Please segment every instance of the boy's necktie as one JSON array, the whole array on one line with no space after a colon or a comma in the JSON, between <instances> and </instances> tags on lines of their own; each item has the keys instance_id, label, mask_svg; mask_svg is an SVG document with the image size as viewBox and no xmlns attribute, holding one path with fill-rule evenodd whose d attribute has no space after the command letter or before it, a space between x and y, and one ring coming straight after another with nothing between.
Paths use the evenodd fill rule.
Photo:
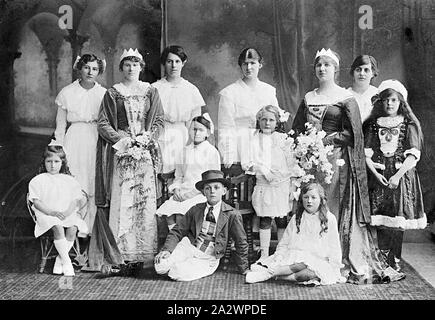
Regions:
<instances>
[{"instance_id":1,"label":"boy's necktie","mask_svg":"<svg viewBox=\"0 0 435 320\"><path fill-rule=\"evenodd\" d=\"M208 212L206 216L206 221L212 222L214 223L216 222L215 219L213 212L213 206L210 206Z\"/></svg>"}]
</instances>

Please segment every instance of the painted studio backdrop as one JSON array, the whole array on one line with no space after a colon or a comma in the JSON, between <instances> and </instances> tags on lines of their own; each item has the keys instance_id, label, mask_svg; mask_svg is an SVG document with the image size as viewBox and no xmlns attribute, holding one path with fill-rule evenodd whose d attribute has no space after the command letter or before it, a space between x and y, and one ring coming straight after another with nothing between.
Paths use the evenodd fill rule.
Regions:
<instances>
[{"instance_id":1,"label":"painted studio backdrop","mask_svg":"<svg viewBox=\"0 0 435 320\"><path fill-rule=\"evenodd\" d=\"M380 64L380 74L374 81L375 87L386 78L395 78L403 82L409 90L409 102L422 123L425 139L425 148L419 167L429 219L433 219L431 200L435 198L430 181L434 173L435 121L435 84L433 72L435 65L435 0L349 0L182 0L17 0L0 2L0 194L2 198L27 175L33 174L38 166L43 146L47 144L55 127L56 108L54 100L59 90L76 78L72 66L76 56L90 52L106 58L108 69L98 80L103 86L109 87L120 80L118 60L123 48L137 48L145 56L146 68L140 79L152 83L161 77L159 55L162 47L171 44L183 45L189 57L182 75L200 89L213 120L217 121L218 92L240 76L237 60L238 55L245 46L257 47L266 59L259 79L276 86L280 105L293 115L305 93L314 88L313 59L317 50L323 47L335 49L341 57L340 85L347 87L352 83L348 68L358 54L372 54Z\"/></svg>"}]
</instances>

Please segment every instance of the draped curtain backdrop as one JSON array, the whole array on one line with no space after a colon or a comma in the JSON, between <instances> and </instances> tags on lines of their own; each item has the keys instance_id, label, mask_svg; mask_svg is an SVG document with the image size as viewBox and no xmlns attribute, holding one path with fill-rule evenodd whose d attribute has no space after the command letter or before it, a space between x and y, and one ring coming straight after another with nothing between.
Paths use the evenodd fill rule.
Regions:
<instances>
[{"instance_id":1,"label":"draped curtain backdrop","mask_svg":"<svg viewBox=\"0 0 435 320\"><path fill-rule=\"evenodd\" d=\"M162 44L179 44L186 48L189 58L183 75L200 88L212 116L217 117L217 93L224 87L238 78L240 74L237 64L237 56L244 47L251 46L258 48L266 60L260 74L260 79L276 87L280 106L294 115L301 100L306 92L312 89L317 85L313 70L313 62L316 51L323 47L332 49L338 52L341 58L341 73L339 79L340 85L347 87L351 84L349 68L355 56L362 53L370 53L380 60L384 67L382 76L398 78L403 80L403 70L401 44L402 13L403 7L401 0L369 1L354 0L350 1L331 0L327 1L302 0L187 0L182 2L174 0L162 0L163 24ZM362 15L358 10L363 5L368 5L372 7L374 24L377 28L364 30L359 28L358 22Z\"/></svg>"}]
</instances>

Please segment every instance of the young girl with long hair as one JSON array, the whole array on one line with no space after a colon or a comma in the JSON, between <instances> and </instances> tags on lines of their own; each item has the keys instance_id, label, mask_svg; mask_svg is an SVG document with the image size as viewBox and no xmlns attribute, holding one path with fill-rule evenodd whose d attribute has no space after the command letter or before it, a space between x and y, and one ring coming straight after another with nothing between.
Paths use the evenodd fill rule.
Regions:
<instances>
[{"instance_id":1,"label":"young girl with long hair","mask_svg":"<svg viewBox=\"0 0 435 320\"><path fill-rule=\"evenodd\" d=\"M416 166L420 158L423 138L420 122L416 117L407 101L407 90L398 80L386 80L380 84L378 96L371 114L365 123L365 148L366 162L369 169L369 192L372 215L371 224L378 227L378 242L379 248L391 267L399 271L404 230L413 229L422 229L426 227L427 221L424 211L422 192Z\"/></svg>"},{"instance_id":2,"label":"young girl with long hair","mask_svg":"<svg viewBox=\"0 0 435 320\"><path fill-rule=\"evenodd\" d=\"M44 152L39 174L30 181L29 186L29 200L33 203L33 207L36 217L36 221L34 233L36 238L51 229L54 235L54 245L59 254L56 258L53 270L53 274L63 274L66 276L74 276L74 270L69 256L69 252L74 243L77 232L81 235L89 233L87 225L80 215L78 210L86 203L86 199L83 194L81 187L77 180L70 173L68 167L65 153L62 147L58 145L49 145Z\"/></svg>"},{"instance_id":3,"label":"young girl with long hair","mask_svg":"<svg viewBox=\"0 0 435 320\"><path fill-rule=\"evenodd\" d=\"M252 283L264 281L274 277L281 279L301 282L305 284L326 285L347 281L340 273L342 255L336 218L328 209L324 188L318 183L314 182L302 187L295 212L285 231L282 239L279 243L274 254L258 264L251 265L251 271L246 274L246 283Z\"/></svg>"}]
</instances>

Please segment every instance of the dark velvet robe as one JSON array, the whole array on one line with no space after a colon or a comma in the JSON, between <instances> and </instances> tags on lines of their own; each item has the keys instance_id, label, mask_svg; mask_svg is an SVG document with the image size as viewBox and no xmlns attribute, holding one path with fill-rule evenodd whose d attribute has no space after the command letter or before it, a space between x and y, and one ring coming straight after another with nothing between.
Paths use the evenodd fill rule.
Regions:
<instances>
[{"instance_id":1,"label":"dark velvet robe","mask_svg":"<svg viewBox=\"0 0 435 320\"><path fill-rule=\"evenodd\" d=\"M111 183L114 166L113 160L115 151L111 146L124 137L117 130L128 128L128 123L125 112L123 96L113 87L108 89L104 97L100 108L98 120L98 128L99 136L97 144L96 170L95 189L95 201L97 208L96 218L89 247L89 266L91 270L100 271L103 264L121 264L123 261L115 239L110 229L108 222L111 188ZM145 125L145 130L151 132L151 137L157 139L163 129L163 109L157 89L148 86L145 93L150 107L146 114Z\"/></svg>"},{"instance_id":2,"label":"dark velvet robe","mask_svg":"<svg viewBox=\"0 0 435 320\"><path fill-rule=\"evenodd\" d=\"M367 175L364 148L364 139L362 129L362 125L358 105L356 101L352 96L342 101L335 103L334 106L342 110L342 122L337 125L341 127L341 131L335 131L338 133L330 138L326 137L324 143L329 144L346 149L352 174L358 191L361 210L357 210L357 214L358 222L362 225L369 224L371 220L370 207L368 199ZM301 103L295 116L292 127L296 133L304 132L307 119L307 104L305 98ZM327 134L333 133L328 128L324 128ZM333 213L337 215L338 213Z\"/></svg>"}]
</instances>

